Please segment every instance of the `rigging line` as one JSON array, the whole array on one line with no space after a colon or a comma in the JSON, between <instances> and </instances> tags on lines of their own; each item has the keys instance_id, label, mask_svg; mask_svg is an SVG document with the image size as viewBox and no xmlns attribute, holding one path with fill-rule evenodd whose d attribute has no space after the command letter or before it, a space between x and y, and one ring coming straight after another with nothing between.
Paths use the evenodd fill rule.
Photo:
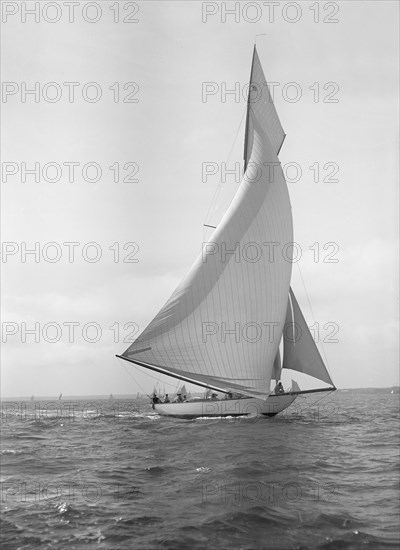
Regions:
<instances>
[{"instance_id":1,"label":"rigging line","mask_svg":"<svg viewBox=\"0 0 400 550\"><path fill-rule=\"evenodd\" d=\"M217 197L221 189L222 184L220 180L213 196L211 203L205 218L205 222L207 222L211 214L215 207L215 204L217 200ZM229 162L240 131L243 121L245 115L247 110L247 106L244 110L234 139L230 150L225 164L227 165ZM208 224L203 224L206 225Z\"/></svg>"},{"instance_id":2,"label":"rigging line","mask_svg":"<svg viewBox=\"0 0 400 550\"><path fill-rule=\"evenodd\" d=\"M148 376L153 379L156 380L157 384L157 386L160 382L161 375L162 376L169 376L166 374L161 373L158 377L152 375L146 371L141 371L143 372ZM168 382L164 382L164 387L165 385L165 383L169 386L173 388L174 386L175 388L174 384Z\"/></svg>"},{"instance_id":3,"label":"rigging line","mask_svg":"<svg viewBox=\"0 0 400 550\"><path fill-rule=\"evenodd\" d=\"M143 388L141 385L131 373L131 371L127 368L125 364L122 360L118 358L120 363L128 374L147 396L147 393ZM158 377L154 376L149 373L145 372L146 375L154 380L156 380L157 386L160 380L160 374ZM171 387L175 387L174 385L168 382L166 382L167 385Z\"/></svg>"},{"instance_id":4,"label":"rigging line","mask_svg":"<svg viewBox=\"0 0 400 550\"><path fill-rule=\"evenodd\" d=\"M135 378L132 374L127 368L124 363L120 360L119 361L120 363L129 376L134 380L135 384L137 384L141 390L141 391L147 395L147 393L141 385Z\"/></svg>"},{"instance_id":5,"label":"rigging line","mask_svg":"<svg viewBox=\"0 0 400 550\"><path fill-rule=\"evenodd\" d=\"M302 275L300 267L298 262L296 262L296 263L303 286L307 299L308 303L312 316L314 324L315 326L316 321L307 290L304 279ZM321 339L320 342L321 349L324 357L325 363L326 368L331 378L332 378L332 376L329 367L328 361L323 344L323 339Z\"/></svg>"},{"instance_id":6,"label":"rigging line","mask_svg":"<svg viewBox=\"0 0 400 550\"><path fill-rule=\"evenodd\" d=\"M178 382L175 387L175 393L177 393L179 386L182 382L181 378L180 380L179 378Z\"/></svg>"},{"instance_id":7,"label":"rigging line","mask_svg":"<svg viewBox=\"0 0 400 550\"><path fill-rule=\"evenodd\" d=\"M162 375L161 372L158 377L157 379L156 377L151 375L151 374L146 372L146 374L152 378L154 378L156 381L156 386L158 391L159 382L160 384L160 379ZM163 395L166 395L165 388L165 383L164 385L164 390ZM159 390L158 393L160 393ZM172 388L172 383L171 386Z\"/></svg>"},{"instance_id":8,"label":"rigging line","mask_svg":"<svg viewBox=\"0 0 400 550\"><path fill-rule=\"evenodd\" d=\"M234 140L227 158L226 163L227 165L233 152L234 147L236 143L243 121L245 115L247 111L247 105L245 109L244 108L243 114L240 121Z\"/></svg>"},{"instance_id":9,"label":"rigging line","mask_svg":"<svg viewBox=\"0 0 400 550\"><path fill-rule=\"evenodd\" d=\"M316 322L315 319L314 314L309 297L305 284L301 271L299 264L296 262L300 276L303 286L306 296L308 303L312 316L314 323Z\"/></svg>"}]
</instances>

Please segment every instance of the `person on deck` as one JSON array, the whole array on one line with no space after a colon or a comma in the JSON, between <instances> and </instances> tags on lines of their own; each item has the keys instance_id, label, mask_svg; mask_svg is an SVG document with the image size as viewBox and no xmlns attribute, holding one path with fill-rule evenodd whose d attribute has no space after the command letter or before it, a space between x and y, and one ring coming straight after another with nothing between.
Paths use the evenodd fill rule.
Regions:
<instances>
[{"instance_id":1,"label":"person on deck","mask_svg":"<svg viewBox=\"0 0 400 550\"><path fill-rule=\"evenodd\" d=\"M164 403L170 403L170 400L168 394L165 395Z\"/></svg>"},{"instance_id":2,"label":"person on deck","mask_svg":"<svg viewBox=\"0 0 400 550\"><path fill-rule=\"evenodd\" d=\"M275 388L275 392L276 394L280 394L284 393L284 389L282 384L281 381L279 381Z\"/></svg>"},{"instance_id":3,"label":"person on deck","mask_svg":"<svg viewBox=\"0 0 400 550\"><path fill-rule=\"evenodd\" d=\"M154 410L154 405L160 403L160 400L156 394L154 393L151 399L152 401L152 407Z\"/></svg>"}]
</instances>

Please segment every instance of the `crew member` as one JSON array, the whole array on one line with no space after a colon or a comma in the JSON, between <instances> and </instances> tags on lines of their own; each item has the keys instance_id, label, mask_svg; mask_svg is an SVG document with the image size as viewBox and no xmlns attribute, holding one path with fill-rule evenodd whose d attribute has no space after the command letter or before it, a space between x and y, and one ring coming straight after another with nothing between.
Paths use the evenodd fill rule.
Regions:
<instances>
[{"instance_id":1,"label":"crew member","mask_svg":"<svg viewBox=\"0 0 400 550\"><path fill-rule=\"evenodd\" d=\"M155 392L151 398L152 402L152 407L154 410L154 405L160 403L160 400L156 394Z\"/></svg>"}]
</instances>

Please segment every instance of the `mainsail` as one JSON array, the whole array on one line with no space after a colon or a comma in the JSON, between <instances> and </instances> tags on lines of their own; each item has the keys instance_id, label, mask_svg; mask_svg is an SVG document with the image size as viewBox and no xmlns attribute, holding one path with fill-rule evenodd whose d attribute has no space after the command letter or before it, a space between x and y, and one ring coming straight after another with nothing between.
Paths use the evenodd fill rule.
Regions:
<instances>
[{"instance_id":1,"label":"mainsail","mask_svg":"<svg viewBox=\"0 0 400 550\"><path fill-rule=\"evenodd\" d=\"M274 361L277 355L285 320L292 264L287 245L293 241L292 215L287 186L277 156L284 134L270 96L263 93L259 101L251 100L252 91L257 84L263 90L268 90L256 50L254 51L246 128L246 170L234 199L208 243L204 243L203 250L184 279L161 310L137 339L123 354L123 358L164 373L220 389L242 392L249 396L268 397Z\"/></svg>"},{"instance_id":2,"label":"mainsail","mask_svg":"<svg viewBox=\"0 0 400 550\"><path fill-rule=\"evenodd\" d=\"M286 321L283 336L284 345L283 368L289 369L304 373L329 384L333 386L333 382L327 370L302 313L291 288L288 303Z\"/></svg>"}]
</instances>

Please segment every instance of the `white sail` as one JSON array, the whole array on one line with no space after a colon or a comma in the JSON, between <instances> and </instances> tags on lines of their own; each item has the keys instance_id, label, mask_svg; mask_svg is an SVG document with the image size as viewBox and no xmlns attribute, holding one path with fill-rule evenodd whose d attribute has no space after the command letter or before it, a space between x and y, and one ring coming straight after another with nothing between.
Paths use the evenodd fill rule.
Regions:
<instances>
[{"instance_id":1,"label":"white sail","mask_svg":"<svg viewBox=\"0 0 400 550\"><path fill-rule=\"evenodd\" d=\"M250 158L253 146L252 141L252 133L247 131L249 120L249 112L252 111L262 127L267 133L274 151L278 155L281 147L285 138L285 134L276 111L258 55L256 47L254 47L253 57L249 88L248 107L246 126L246 133L244 149L245 168Z\"/></svg>"},{"instance_id":2,"label":"white sail","mask_svg":"<svg viewBox=\"0 0 400 550\"><path fill-rule=\"evenodd\" d=\"M286 320L284 334L283 332L284 343L283 368L291 369L311 376L333 386L332 380L327 370L296 299L291 288L290 291L290 297L288 303Z\"/></svg>"},{"instance_id":3,"label":"white sail","mask_svg":"<svg viewBox=\"0 0 400 550\"><path fill-rule=\"evenodd\" d=\"M292 215L287 187L277 156L278 143L275 126L272 133L265 125L270 119L271 103L249 104L246 138L249 148L249 167L229 208L187 275L161 310L138 338L124 353L122 357L156 367L163 372L181 376L183 380L199 382L222 389L229 389L253 396L268 396L274 360L277 354L285 319L291 272L290 244L293 240ZM254 167L259 167L256 180ZM254 68L258 58L255 53Z\"/></svg>"}]
</instances>

